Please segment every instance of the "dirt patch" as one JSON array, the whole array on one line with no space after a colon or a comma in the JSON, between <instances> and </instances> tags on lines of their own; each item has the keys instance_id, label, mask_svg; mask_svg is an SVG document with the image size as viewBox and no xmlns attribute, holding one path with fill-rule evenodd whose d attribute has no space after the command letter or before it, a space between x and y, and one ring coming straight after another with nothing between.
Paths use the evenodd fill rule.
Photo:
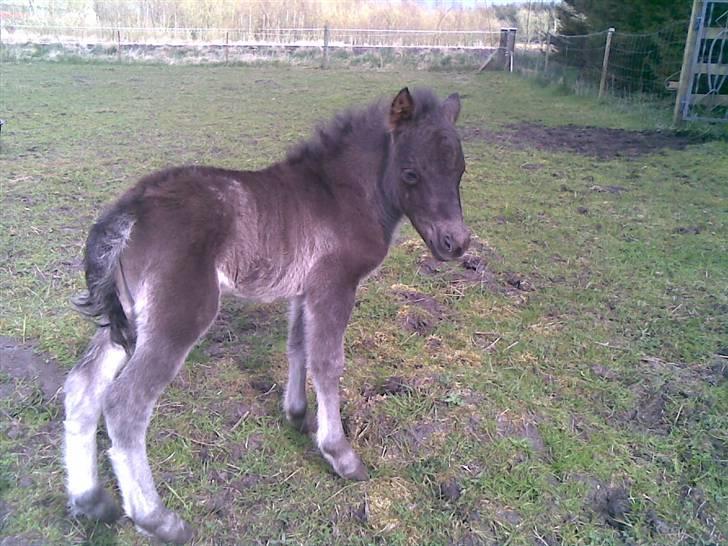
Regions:
<instances>
[{"instance_id":1,"label":"dirt patch","mask_svg":"<svg viewBox=\"0 0 728 546\"><path fill-rule=\"evenodd\" d=\"M506 272L505 275L506 283L510 286L520 291L528 292L534 290L534 287L532 283L526 279L520 274L513 272Z\"/></svg>"},{"instance_id":2,"label":"dirt patch","mask_svg":"<svg viewBox=\"0 0 728 546\"><path fill-rule=\"evenodd\" d=\"M522 303L526 301L525 293L535 290L534 284L526 278L524 274L509 271L503 272L495 272L488 265L494 261L502 261L502 257L486 243L477 239L471 243L470 250L459 259L449 262L440 262L427 253L422 254L418 261L418 274L423 276L437 278L448 284L454 293L460 293L465 289L478 287L494 293L508 296L517 303Z\"/></svg>"},{"instance_id":3,"label":"dirt patch","mask_svg":"<svg viewBox=\"0 0 728 546\"><path fill-rule=\"evenodd\" d=\"M599 193L607 193L620 195L620 194L629 191L625 187L617 185L609 185L605 186L597 185L593 185L588 188L592 191Z\"/></svg>"},{"instance_id":4,"label":"dirt patch","mask_svg":"<svg viewBox=\"0 0 728 546\"><path fill-rule=\"evenodd\" d=\"M537 453L541 453L545 451L545 444L536 425L537 421L535 417L531 416L512 414L508 412L500 413L496 418L496 431L499 436L525 440L532 450Z\"/></svg>"},{"instance_id":5,"label":"dirt patch","mask_svg":"<svg viewBox=\"0 0 728 546\"><path fill-rule=\"evenodd\" d=\"M437 326L447 315L448 308L439 302L433 297L405 287L396 287L393 291L394 296L404 303L398 314L400 324L404 330L422 336L427 336L432 333Z\"/></svg>"},{"instance_id":6,"label":"dirt patch","mask_svg":"<svg viewBox=\"0 0 728 546\"><path fill-rule=\"evenodd\" d=\"M711 528L715 529L717 525L718 519L715 514L715 510L707 498L703 490L699 487L685 486L680 490L680 499L687 512L707 526Z\"/></svg>"},{"instance_id":7,"label":"dirt patch","mask_svg":"<svg viewBox=\"0 0 728 546\"><path fill-rule=\"evenodd\" d=\"M632 508L632 503L630 495L626 488L622 486L609 486L601 482L597 481L588 496L585 503L586 509L609 526L622 530L626 528L629 524L626 519Z\"/></svg>"},{"instance_id":8,"label":"dirt patch","mask_svg":"<svg viewBox=\"0 0 728 546\"><path fill-rule=\"evenodd\" d=\"M414 386L409 381L402 377L398 376L392 376L374 385L365 387L361 392L362 396L368 399L374 396L384 396L405 394L414 390Z\"/></svg>"},{"instance_id":9,"label":"dirt patch","mask_svg":"<svg viewBox=\"0 0 728 546\"><path fill-rule=\"evenodd\" d=\"M280 303L266 304L254 304L235 298L225 298L216 319L204 339L203 350L206 355L214 359L227 357L231 357L238 361L242 369L246 369L249 364L248 359L244 357L249 353L249 338L275 335L285 329L285 307Z\"/></svg>"},{"instance_id":10,"label":"dirt patch","mask_svg":"<svg viewBox=\"0 0 728 546\"><path fill-rule=\"evenodd\" d=\"M704 142L703 138L679 133L664 131L632 131L621 129L572 125L567 125L552 127L530 122L522 122L505 125L501 130L496 131L478 127L467 127L462 129L462 139L467 140L478 140L504 147L520 149L535 148L552 152L570 152L605 160L620 158L633 158L665 150L684 150L688 145Z\"/></svg>"},{"instance_id":11,"label":"dirt patch","mask_svg":"<svg viewBox=\"0 0 728 546\"><path fill-rule=\"evenodd\" d=\"M692 234L696 235L701 233L703 229L701 226L681 226L674 229L673 232L679 234Z\"/></svg>"},{"instance_id":12,"label":"dirt patch","mask_svg":"<svg viewBox=\"0 0 728 546\"><path fill-rule=\"evenodd\" d=\"M249 417L256 418L262 417L268 414L267 408L251 398L251 401L235 401L224 406L222 412L225 424L233 430Z\"/></svg>"},{"instance_id":13,"label":"dirt patch","mask_svg":"<svg viewBox=\"0 0 728 546\"><path fill-rule=\"evenodd\" d=\"M455 478L449 478L441 482L440 482L437 489L438 495L441 499L451 502L457 501L461 496L463 488Z\"/></svg>"},{"instance_id":14,"label":"dirt patch","mask_svg":"<svg viewBox=\"0 0 728 546\"><path fill-rule=\"evenodd\" d=\"M10 376L15 380L28 380L38 384L42 392L45 402L53 399L57 394L63 383L65 375L56 362L49 358L38 355L30 346L19 343L8 337L0 336L0 370Z\"/></svg>"},{"instance_id":15,"label":"dirt patch","mask_svg":"<svg viewBox=\"0 0 728 546\"><path fill-rule=\"evenodd\" d=\"M670 534L672 531L671 526L667 522L660 518L654 509L649 509L645 514L645 518L650 530L653 535L663 535Z\"/></svg>"},{"instance_id":16,"label":"dirt patch","mask_svg":"<svg viewBox=\"0 0 728 546\"><path fill-rule=\"evenodd\" d=\"M420 458L434 455L441 448L452 425L443 420L419 419L413 422L404 423L399 419L381 410L381 405L389 396L401 396L406 392L416 390L419 386L408 383L406 389L394 394L373 394L371 388L367 389L365 395L355 401L346 403L342 409L342 421L346 435L356 443L363 445L372 445L383 450L382 458L401 464L416 458Z\"/></svg>"},{"instance_id":17,"label":"dirt patch","mask_svg":"<svg viewBox=\"0 0 728 546\"><path fill-rule=\"evenodd\" d=\"M246 455L251 452L256 452L260 450L264 442L264 438L262 434L258 433L253 433L248 436L244 442L230 445L228 448L230 454L230 458L235 462L245 458Z\"/></svg>"},{"instance_id":18,"label":"dirt patch","mask_svg":"<svg viewBox=\"0 0 728 546\"><path fill-rule=\"evenodd\" d=\"M593 364L591 368L592 373L598 377L610 381L614 381L619 379L619 374L613 370L605 366L598 364Z\"/></svg>"},{"instance_id":19,"label":"dirt patch","mask_svg":"<svg viewBox=\"0 0 728 546\"><path fill-rule=\"evenodd\" d=\"M439 302L433 297L414 290L403 288L397 288L393 290L394 295L400 300L420 308L434 316L440 318L444 317L447 313L447 307Z\"/></svg>"},{"instance_id":20,"label":"dirt patch","mask_svg":"<svg viewBox=\"0 0 728 546\"><path fill-rule=\"evenodd\" d=\"M717 385L726 379L727 360L720 355L715 355L711 360L703 364L686 364L669 362L654 356L645 356L640 361L639 373L634 383L629 387L633 394L635 403L631 409L618 417L621 421L630 423L633 427L662 435L667 434L675 427L685 427L701 419L701 415L708 411L710 403L705 396L704 385Z\"/></svg>"},{"instance_id":21,"label":"dirt patch","mask_svg":"<svg viewBox=\"0 0 728 546\"><path fill-rule=\"evenodd\" d=\"M583 511L590 520L595 520L620 530L630 527L627 519L632 510L632 497L627 486L621 483L613 482L606 482L592 475L583 473L573 473L566 479L570 482L583 483L586 487L586 494L583 501Z\"/></svg>"},{"instance_id":22,"label":"dirt patch","mask_svg":"<svg viewBox=\"0 0 728 546\"><path fill-rule=\"evenodd\" d=\"M431 422L423 421L411 425L392 435L395 445L399 448L407 452L419 457L433 454L441 444L435 441L437 436L448 429L448 424L441 422Z\"/></svg>"}]
</instances>

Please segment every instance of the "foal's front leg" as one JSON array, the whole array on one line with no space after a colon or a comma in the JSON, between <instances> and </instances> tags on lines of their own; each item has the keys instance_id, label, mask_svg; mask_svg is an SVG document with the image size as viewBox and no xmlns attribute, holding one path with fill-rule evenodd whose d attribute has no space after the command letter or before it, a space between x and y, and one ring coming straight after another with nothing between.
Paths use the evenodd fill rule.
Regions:
<instances>
[{"instance_id":1,"label":"foal's front leg","mask_svg":"<svg viewBox=\"0 0 728 546\"><path fill-rule=\"evenodd\" d=\"M324 458L330 463L337 474L346 479L363 480L368 479L368 471L345 437L340 414L339 384L344 367L344 355L343 340L345 331L354 303L355 286L337 286L330 282L321 282L317 288L306 294L304 311L307 360L316 392L318 405L317 416L317 444Z\"/></svg>"},{"instance_id":2,"label":"foal's front leg","mask_svg":"<svg viewBox=\"0 0 728 546\"><path fill-rule=\"evenodd\" d=\"M290 306L289 325L287 349L289 365L288 378L284 401L284 408L288 421L299 430L304 433L316 432L316 420L310 418L310 414L307 410L306 383L306 359L304 312L304 303L302 297L298 297L292 301Z\"/></svg>"}]
</instances>

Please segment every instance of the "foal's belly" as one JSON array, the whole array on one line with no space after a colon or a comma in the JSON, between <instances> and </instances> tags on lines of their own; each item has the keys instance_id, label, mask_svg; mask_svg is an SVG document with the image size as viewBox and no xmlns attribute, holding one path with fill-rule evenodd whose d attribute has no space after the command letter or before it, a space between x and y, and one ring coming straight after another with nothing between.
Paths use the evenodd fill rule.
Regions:
<instances>
[{"instance_id":1,"label":"foal's belly","mask_svg":"<svg viewBox=\"0 0 728 546\"><path fill-rule=\"evenodd\" d=\"M260 302L267 303L280 299L289 299L303 294L305 281L309 271L312 267L316 257L312 256L298 258L287 263L282 263L264 259L257 259L246 267L234 269L232 275L229 268L217 267L217 277L221 293L235 295L242 298Z\"/></svg>"}]
</instances>

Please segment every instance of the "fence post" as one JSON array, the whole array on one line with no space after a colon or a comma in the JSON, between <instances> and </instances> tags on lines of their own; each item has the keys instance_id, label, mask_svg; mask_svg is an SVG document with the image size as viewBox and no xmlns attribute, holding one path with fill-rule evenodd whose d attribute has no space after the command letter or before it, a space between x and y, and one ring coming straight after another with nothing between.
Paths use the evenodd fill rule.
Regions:
<instances>
[{"instance_id":1,"label":"fence post","mask_svg":"<svg viewBox=\"0 0 728 546\"><path fill-rule=\"evenodd\" d=\"M229 58L229 31L226 31L225 40L225 64L228 64Z\"/></svg>"},{"instance_id":2,"label":"fence post","mask_svg":"<svg viewBox=\"0 0 728 546\"><path fill-rule=\"evenodd\" d=\"M326 69L328 66L328 61L329 51L328 53L329 45L329 27L327 22L324 27L324 34L323 55L321 68Z\"/></svg>"},{"instance_id":3,"label":"fence post","mask_svg":"<svg viewBox=\"0 0 728 546\"><path fill-rule=\"evenodd\" d=\"M701 8L702 0L694 0L692 10L685 46L678 89L674 108L673 121L674 125L679 125L683 120L683 108L688 92L688 87L691 76L692 68L692 62L695 44L696 21Z\"/></svg>"},{"instance_id":4,"label":"fence post","mask_svg":"<svg viewBox=\"0 0 728 546\"><path fill-rule=\"evenodd\" d=\"M516 28L501 28L500 32L499 53L499 61L502 61L503 70L513 71L513 57L515 46Z\"/></svg>"},{"instance_id":5,"label":"fence post","mask_svg":"<svg viewBox=\"0 0 728 546\"><path fill-rule=\"evenodd\" d=\"M121 63L121 41L120 30L117 29L116 33L117 35L117 61Z\"/></svg>"},{"instance_id":6,"label":"fence post","mask_svg":"<svg viewBox=\"0 0 728 546\"><path fill-rule=\"evenodd\" d=\"M546 46L543 72L547 74L548 68L549 58L551 46L551 35L550 31L547 31L546 38Z\"/></svg>"},{"instance_id":7,"label":"fence post","mask_svg":"<svg viewBox=\"0 0 728 546\"><path fill-rule=\"evenodd\" d=\"M500 37L498 49L498 57L499 63L502 67L503 71L507 69L507 64L506 64L508 60L507 56L508 30L504 28L501 28L500 33Z\"/></svg>"},{"instance_id":8,"label":"fence post","mask_svg":"<svg viewBox=\"0 0 728 546\"><path fill-rule=\"evenodd\" d=\"M598 97L601 98L603 97L606 85L606 79L608 67L610 50L613 33L615 32L615 28L611 27L608 30L607 35L601 75Z\"/></svg>"},{"instance_id":9,"label":"fence post","mask_svg":"<svg viewBox=\"0 0 728 546\"><path fill-rule=\"evenodd\" d=\"M508 34L508 47L509 67L509 72L513 72L514 66L514 59L516 39L517 28L510 28Z\"/></svg>"}]
</instances>

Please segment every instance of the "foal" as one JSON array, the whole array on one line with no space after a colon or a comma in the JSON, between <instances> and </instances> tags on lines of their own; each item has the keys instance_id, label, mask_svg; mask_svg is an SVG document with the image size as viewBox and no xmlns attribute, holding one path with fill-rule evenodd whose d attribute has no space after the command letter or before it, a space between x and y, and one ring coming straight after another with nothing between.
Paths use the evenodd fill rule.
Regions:
<instances>
[{"instance_id":1,"label":"foal","mask_svg":"<svg viewBox=\"0 0 728 546\"><path fill-rule=\"evenodd\" d=\"M75 301L80 311L101 324L82 359L71 372L65 384L65 460L68 492L73 512L110 522L121 514L112 496L100 485L97 472L96 429L102 413L113 445L108 452L122 493L124 510L139 530L167 542L184 543L193 535L189 526L165 506L157 493L147 458L145 436L156 400L180 369L190 349L208 329L217 314L221 295L227 292L259 302L285 298L290 302L288 347L289 373L284 402L286 417L298 430L314 434L321 454L343 479L366 480L368 472L344 435L340 416L339 383L344 366L343 339L359 282L385 259L396 226L406 215L436 258L447 261L461 256L469 244L469 231L463 222L458 184L466 166L455 124L461 106L457 93L440 102L431 91L402 89L392 102L377 102L365 110L344 112L288 154L287 159L259 172L244 172L205 167L172 168L143 178L104 213L91 229L85 248L85 272L88 291ZM310 372L318 403L315 417L307 410L306 373Z\"/></svg>"}]
</instances>

